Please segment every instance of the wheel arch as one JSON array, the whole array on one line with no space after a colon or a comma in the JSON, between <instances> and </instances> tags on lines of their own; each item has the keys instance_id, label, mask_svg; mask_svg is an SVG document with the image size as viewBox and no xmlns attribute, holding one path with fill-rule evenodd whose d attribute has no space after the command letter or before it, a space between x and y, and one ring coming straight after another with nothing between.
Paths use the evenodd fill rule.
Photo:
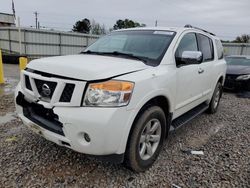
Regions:
<instances>
[{"instance_id":1,"label":"wheel arch","mask_svg":"<svg viewBox=\"0 0 250 188\"><path fill-rule=\"evenodd\" d=\"M161 95L157 96L156 96L148 100L140 109L137 114L135 119L133 120L135 121L137 117L138 116L147 108L150 106L151 106L155 105L161 107L164 112L166 118L167 118L170 112L170 103L169 99L165 96ZM134 122L133 123L134 125Z\"/></svg>"},{"instance_id":2,"label":"wheel arch","mask_svg":"<svg viewBox=\"0 0 250 188\"><path fill-rule=\"evenodd\" d=\"M225 76L221 75L218 80L217 83L220 82L223 86L225 78L223 77Z\"/></svg>"},{"instance_id":3,"label":"wheel arch","mask_svg":"<svg viewBox=\"0 0 250 188\"><path fill-rule=\"evenodd\" d=\"M170 102L168 98L166 96L162 95L158 95L158 96L153 97L143 104L137 113L134 119L133 120L132 126L130 128L127 138L126 144L126 148L127 150L129 139L130 141L131 134L140 116L145 110L151 106L159 106L164 112L166 119L166 124L168 127L167 126L166 131L169 131L170 126L168 122L168 118L172 118L170 110Z\"/></svg>"},{"instance_id":4,"label":"wheel arch","mask_svg":"<svg viewBox=\"0 0 250 188\"><path fill-rule=\"evenodd\" d=\"M223 75L221 75L218 80L216 84L219 83L221 83L222 90L223 90L223 86L225 81L225 77L224 79ZM222 92L221 91L220 98L222 96Z\"/></svg>"},{"instance_id":5,"label":"wheel arch","mask_svg":"<svg viewBox=\"0 0 250 188\"><path fill-rule=\"evenodd\" d=\"M214 91L215 88L218 82L220 82L223 87L225 80L225 75L221 74L216 78L215 82L216 81L215 83L214 81L213 87L213 91ZM213 94L213 93L212 91L212 95ZM211 98L212 96L211 94Z\"/></svg>"},{"instance_id":6,"label":"wheel arch","mask_svg":"<svg viewBox=\"0 0 250 188\"><path fill-rule=\"evenodd\" d=\"M221 83L222 87L222 89L225 81L225 76L221 75L217 78L217 82L215 84L214 89L216 87L217 83Z\"/></svg>"}]
</instances>

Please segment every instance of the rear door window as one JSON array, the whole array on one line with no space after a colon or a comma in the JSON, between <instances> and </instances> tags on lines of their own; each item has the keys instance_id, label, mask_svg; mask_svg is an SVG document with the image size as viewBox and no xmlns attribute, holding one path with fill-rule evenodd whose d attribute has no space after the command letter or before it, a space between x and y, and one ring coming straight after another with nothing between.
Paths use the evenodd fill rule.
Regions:
<instances>
[{"instance_id":1,"label":"rear door window","mask_svg":"<svg viewBox=\"0 0 250 188\"><path fill-rule=\"evenodd\" d=\"M203 55L203 62L210 61L211 61L215 58L214 57L213 43L212 40L208 37L206 36L201 34L197 34L198 43L199 49L202 53Z\"/></svg>"}]
</instances>

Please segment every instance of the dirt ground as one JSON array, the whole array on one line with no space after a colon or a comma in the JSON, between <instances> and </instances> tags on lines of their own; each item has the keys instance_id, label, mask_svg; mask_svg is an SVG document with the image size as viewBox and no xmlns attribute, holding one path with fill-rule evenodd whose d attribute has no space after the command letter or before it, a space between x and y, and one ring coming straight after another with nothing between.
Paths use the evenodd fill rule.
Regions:
<instances>
[{"instance_id":1,"label":"dirt ground","mask_svg":"<svg viewBox=\"0 0 250 188\"><path fill-rule=\"evenodd\" d=\"M103 162L92 157L81 154L60 146L48 141L26 128L15 114L14 101L14 90L19 78L19 73L17 65L4 65L7 83L0 86L0 187L250 187L250 98L239 98L231 93L224 93L218 112L214 115L202 114L191 122L170 134L169 139L165 143L164 148L154 166L149 170L144 173L134 173L124 167L121 164L117 165ZM200 150L204 152L204 155L194 155L183 152L183 150Z\"/></svg>"}]
</instances>

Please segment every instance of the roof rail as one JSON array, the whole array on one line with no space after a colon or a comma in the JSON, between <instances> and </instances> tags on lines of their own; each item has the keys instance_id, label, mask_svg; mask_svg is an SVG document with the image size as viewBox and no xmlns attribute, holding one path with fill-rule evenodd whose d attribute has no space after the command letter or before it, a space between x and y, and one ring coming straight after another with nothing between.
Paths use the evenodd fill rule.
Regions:
<instances>
[{"instance_id":1,"label":"roof rail","mask_svg":"<svg viewBox=\"0 0 250 188\"><path fill-rule=\"evenodd\" d=\"M189 24L188 24L183 27L188 28L192 28L197 29L210 34L214 36L217 36L215 34L203 29L199 28L200 27L195 27Z\"/></svg>"}]
</instances>

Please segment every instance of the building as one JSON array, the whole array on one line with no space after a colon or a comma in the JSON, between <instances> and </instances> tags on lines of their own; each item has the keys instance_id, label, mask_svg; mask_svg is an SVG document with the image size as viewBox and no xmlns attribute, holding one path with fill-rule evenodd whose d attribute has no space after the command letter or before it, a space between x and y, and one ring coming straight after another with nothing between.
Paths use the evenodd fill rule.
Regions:
<instances>
[{"instance_id":1,"label":"building","mask_svg":"<svg viewBox=\"0 0 250 188\"><path fill-rule=\"evenodd\" d=\"M15 19L13 14L1 13L0 14L0 27L8 27L15 26Z\"/></svg>"}]
</instances>

